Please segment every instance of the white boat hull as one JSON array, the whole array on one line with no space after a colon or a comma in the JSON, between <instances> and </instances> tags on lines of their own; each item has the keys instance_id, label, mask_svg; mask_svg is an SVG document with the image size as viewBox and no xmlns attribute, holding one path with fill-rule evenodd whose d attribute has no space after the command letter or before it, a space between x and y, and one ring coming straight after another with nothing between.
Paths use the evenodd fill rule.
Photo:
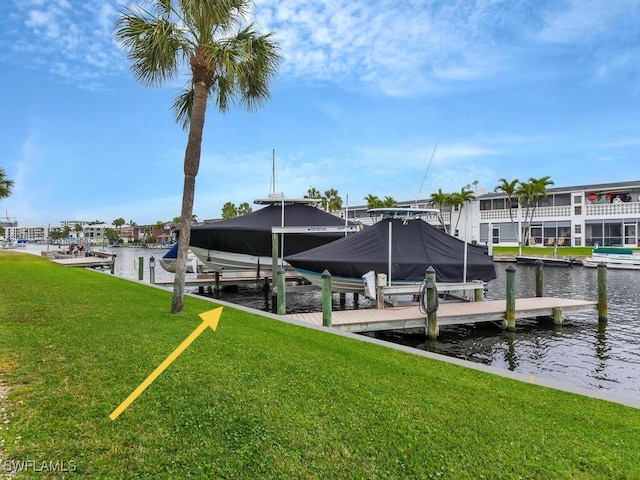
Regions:
<instances>
[{"instance_id":1,"label":"white boat hull","mask_svg":"<svg viewBox=\"0 0 640 480\"><path fill-rule=\"evenodd\" d=\"M582 260L583 266L593 268L598 267L601 263L605 265L609 269L636 270L640 270L640 260L635 261L631 261L604 259L596 258L592 257L588 257Z\"/></svg>"},{"instance_id":2,"label":"white boat hull","mask_svg":"<svg viewBox=\"0 0 640 480\"><path fill-rule=\"evenodd\" d=\"M272 277L272 259L271 257L242 254L213 250L192 246L191 245L190 249L198 259L201 262L209 269L219 273L226 271L241 271L254 273L257 278ZM283 265L286 272L293 272L292 267L285 262Z\"/></svg>"},{"instance_id":3,"label":"white boat hull","mask_svg":"<svg viewBox=\"0 0 640 480\"><path fill-rule=\"evenodd\" d=\"M601 264L606 265L608 269L640 270L640 254L636 253L632 253L630 251L623 253L616 252L614 253L607 252L607 253L594 251L591 257L584 258L582 262L583 266L592 268L597 267Z\"/></svg>"},{"instance_id":4,"label":"white boat hull","mask_svg":"<svg viewBox=\"0 0 640 480\"><path fill-rule=\"evenodd\" d=\"M177 264L177 259L173 258L169 258L161 257L159 261L161 267L166 271L170 273L175 273L176 268ZM186 273L197 273L198 269L198 258L189 250L187 258L187 266Z\"/></svg>"}]
</instances>

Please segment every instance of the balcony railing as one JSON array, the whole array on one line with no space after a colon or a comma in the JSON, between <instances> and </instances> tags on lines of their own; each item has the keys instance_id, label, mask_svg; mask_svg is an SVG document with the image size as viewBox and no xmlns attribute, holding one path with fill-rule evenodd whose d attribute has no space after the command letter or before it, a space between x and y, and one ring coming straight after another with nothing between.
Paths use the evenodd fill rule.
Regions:
<instances>
[{"instance_id":1,"label":"balcony railing","mask_svg":"<svg viewBox=\"0 0 640 480\"><path fill-rule=\"evenodd\" d=\"M620 203L592 204L583 205L583 212L586 217L619 217L640 216L640 202L624 202ZM555 218L570 219L572 215L572 206L552 206L550 207L537 207L534 213L534 219L544 219ZM500 210L484 210L480 211L480 216L481 220L510 220L509 209L502 209ZM525 209L512 209L513 217L515 221L524 220ZM522 217L517 217L520 212Z\"/></svg>"}]
</instances>

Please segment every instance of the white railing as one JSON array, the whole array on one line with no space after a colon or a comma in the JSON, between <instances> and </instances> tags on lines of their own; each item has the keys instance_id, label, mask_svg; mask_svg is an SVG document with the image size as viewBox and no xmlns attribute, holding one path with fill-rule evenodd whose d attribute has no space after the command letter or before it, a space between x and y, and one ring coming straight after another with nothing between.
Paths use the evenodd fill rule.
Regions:
<instances>
[{"instance_id":1,"label":"white railing","mask_svg":"<svg viewBox=\"0 0 640 480\"><path fill-rule=\"evenodd\" d=\"M640 202L622 202L620 203L589 204L585 205L585 216L598 216L600 217L605 216L616 217L636 215L640 215Z\"/></svg>"},{"instance_id":2,"label":"white railing","mask_svg":"<svg viewBox=\"0 0 640 480\"><path fill-rule=\"evenodd\" d=\"M583 210L585 217L613 217L640 216L640 202L623 202L621 203L591 204L587 204L583 206ZM534 213L534 219L546 219L550 218L563 219L570 219L572 216L572 206L552 206L548 207L537 207ZM484 210L480 211L480 216L481 220L510 220L509 209L502 209L500 210ZM525 209L512 209L514 221L523 220Z\"/></svg>"},{"instance_id":3,"label":"white railing","mask_svg":"<svg viewBox=\"0 0 640 480\"><path fill-rule=\"evenodd\" d=\"M549 207L536 207L533 218L570 218L571 214L571 206L551 206ZM500 210L484 210L480 211L480 216L481 220L510 220L509 209L502 209ZM523 221L526 209L512 209L512 213L514 221Z\"/></svg>"}]
</instances>

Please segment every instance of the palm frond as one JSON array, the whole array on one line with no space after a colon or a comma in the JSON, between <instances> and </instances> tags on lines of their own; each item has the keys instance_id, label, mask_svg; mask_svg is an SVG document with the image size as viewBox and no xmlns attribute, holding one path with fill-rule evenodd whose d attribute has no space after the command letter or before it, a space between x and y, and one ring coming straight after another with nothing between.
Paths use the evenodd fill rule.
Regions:
<instances>
[{"instance_id":1,"label":"palm frond","mask_svg":"<svg viewBox=\"0 0 640 480\"><path fill-rule=\"evenodd\" d=\"M178 75L178 65L180 51L186 48L182 33L169 18L155 16L149 12L141 9L136 10L126 9L116 22L115 38L123 47L129 51L128 58L133 61L131 69L137 81L147 86L162 84Z\"/></svg>"},{"instance_id":2,"label":"palm frond","mask_svg":"<svg viewBox=\"0 0 640 480\"><path fill-rule=\"evenodd\" d=\"M193 104L194 94L194 88L186 88L177 96L172 105L172 110L176 119L176 122L180 124L184 130L187 130L189 126Z\"/></svg>"}]
</instances>

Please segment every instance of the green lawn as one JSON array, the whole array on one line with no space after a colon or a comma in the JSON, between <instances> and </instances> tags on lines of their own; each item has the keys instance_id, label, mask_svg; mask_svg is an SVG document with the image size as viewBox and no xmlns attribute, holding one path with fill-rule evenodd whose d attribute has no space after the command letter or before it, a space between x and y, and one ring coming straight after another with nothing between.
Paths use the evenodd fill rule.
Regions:
<instances>
[{"instance_id":1,"label":"green lawn","mask_svg":"<svg viewBox=\"0 0 640 480\"><path fill-rule=\"evenodd\" d=\"M205 299L187 298L184 315L170 316L171 293L101 273L78 269L66 269L32 255L0 251L0 373L11 390L5 401L7 422L0 431L1 468L9 462L71 462L70 473L24 471L15 478L152 479L210 478L259 479L370 478L518 479L640 479L640 410L519 382L365 342L300 327L225 307L217 331L208 329L113 422L108 416L202 321L197 314L216 307Z\"/></svg>"}]
</instances>

